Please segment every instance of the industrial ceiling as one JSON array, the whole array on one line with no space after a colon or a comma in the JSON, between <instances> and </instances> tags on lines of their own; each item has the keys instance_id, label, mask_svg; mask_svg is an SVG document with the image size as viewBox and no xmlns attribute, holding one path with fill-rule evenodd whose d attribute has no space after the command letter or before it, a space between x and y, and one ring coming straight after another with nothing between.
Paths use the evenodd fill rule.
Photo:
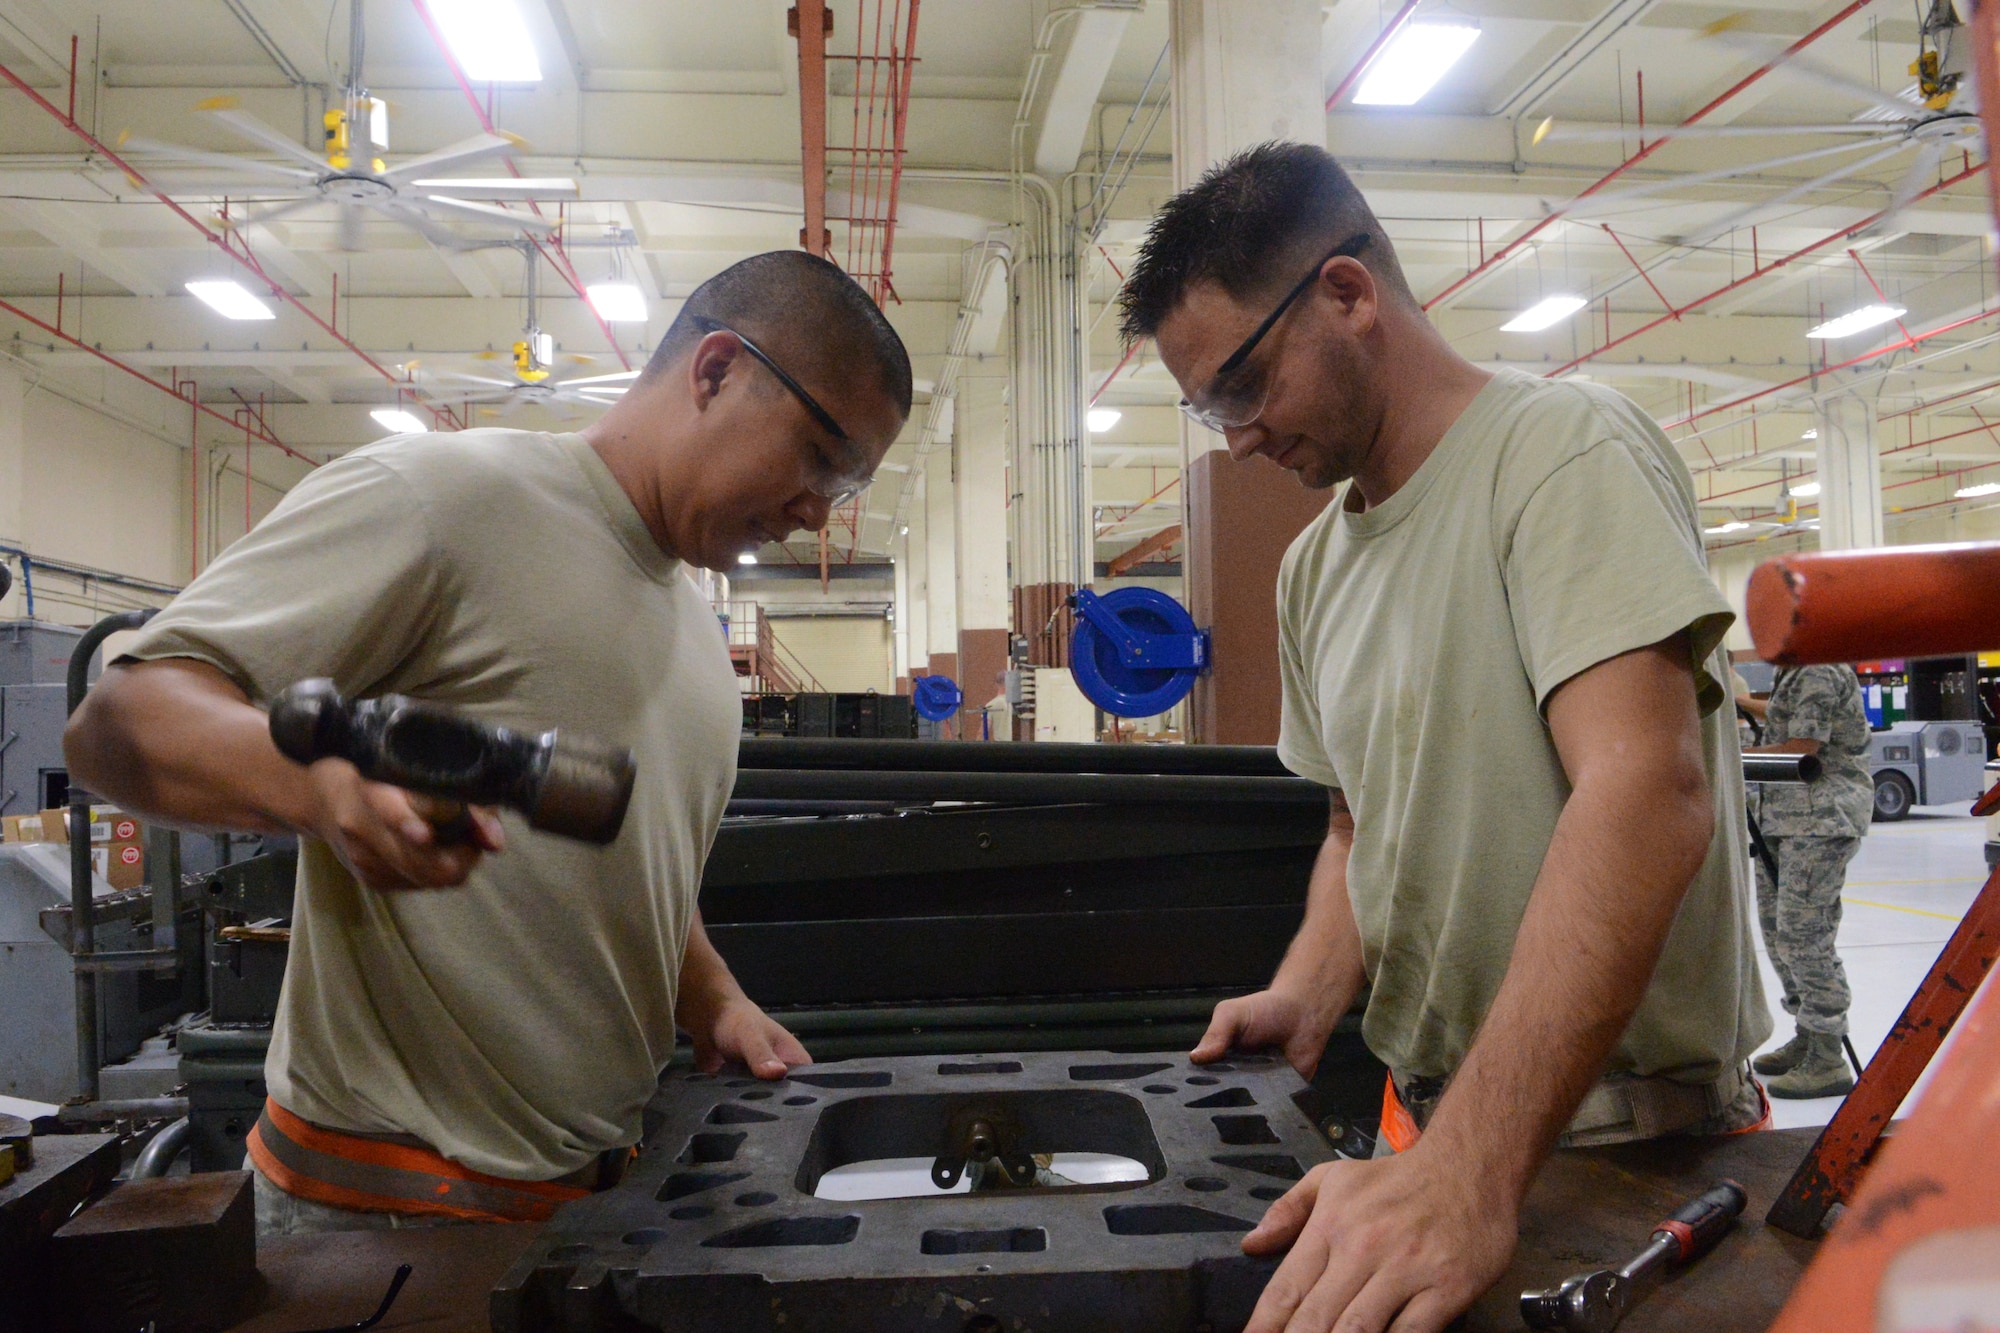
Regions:
<instances>
[{"instance_id":1,"label":"industrial ceiling","mask_svg":"<svg viewBox=\"0 0 2000 1333\"><path fill-rule=\"evenodd\" d=\"M460 85L428 7L411 0L364 0L364 81L389 121L385 169L496 129L525 144L442 173L574 180L574 195L543 199L539 242L468 209L427 230L379 210L304 209L258 221L291 188L229 162L284 165L286 153L246 138L217 108L253 117L313 154L351 66L348 0L111 0L99 4L0 0L0 62L40 97L0 88L0 348L53 389L182 443L191 427L207 442L253 440L273 482L383 433L371 409L446 410L446 421L572 428L599 409L587 393L471 402L483 379L511 382L512 346L531 324L552 334L552 380L600 380L640 364L686 292L737 257L799 243L802 207L798 62L783 0L518 0L541 79ZM1990 216L1977 134L1954 137L1926 158L1915 202L1878 223L1921 146L1802 190L1842 158L1821 134L1665 138L1674 126L1839 125L1886 113L1831 76L1907 101L1923 14L1888 3L1703 5L1682 0L1424 0L1414 19L1477 27L1470 49L1413 107L1356 106L1352 73L1400 11L1394 3L1326 4L1320 35L1329 146L1354 172L1396 240L1411 281L1453 343L1479 362L1587 377L1628 392L1670 429L1696 475L1716 551L1812 542L1813 394L1847 388L1876 402L1891 542L1982 504L1956 492L2000 479L2000 300L1989 272ZM1092 437L1100 561L1115 558L1178 522L1178 395L1148 348L1122 349L1106 310L1147 217L1171 189L1166 0L1110 5L1091 23L1053 23L1035 0L922 0L909 87L888 311L915 355L920 405L840 555L885 558L961 305L1002 298L975 283L972 255L1013 218L1016 153L1103 218L1089 262L1088 397L1122 415ZM868 18L904 6L832 0L827 137L837 146L877 142ZM186 292L187 282L245 276L220 241L244 248L285 296L264 322L223 319ZM602 323L576 289L619 278L642 288L645 322ZM883 207L870 182L830 157L828 210L837 218ZM1870 303L1904 310L1898 319L1842 339L1807 338L1815 325ZM1538 334L1500 327L1550 295L1580 298L1583 308ZM970 363L998 375L1003 310L988 309ZM835 221L832 255L853 266L864 246ZM1725 179L1686 179L1771 158L1785 163ZM211 155L162 156L162 143Z\"/></svg>"}]
</instances>

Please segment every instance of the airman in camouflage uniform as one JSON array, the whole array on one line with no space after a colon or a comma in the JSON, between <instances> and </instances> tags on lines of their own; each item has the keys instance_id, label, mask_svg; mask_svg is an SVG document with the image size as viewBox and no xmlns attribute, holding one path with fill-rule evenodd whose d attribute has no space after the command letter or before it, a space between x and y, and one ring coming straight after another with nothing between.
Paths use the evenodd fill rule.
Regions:
<instances>
[{"instance_id":1,"label":"airman in camouflage uniform","mask_svg":"<svg viewBox=\"0 0 2000 1333\"><path fill-rule=\"evenodd\" d=\"M1854 1084L1842 1047L1851 992L1835 945L1846 868L1860 846L1872 816L1873 785L1868 763L1870 732L1855 671L1841 664L1779 670L1766 709L1763 752L1813 752L1821 764L1820 776L1804 784L1763 784L1752 808L1777 868L1776 883L1762 857L1754 858L1760 920L1770 957L1783 985L1783 1007L1796 1018L1797 1032L1790 1043L1755 1060L1757 1072L1774 1076L1766 1086L1773 1096L1800 1098L1845 1094Z\"/></svg>"}]
</instances>

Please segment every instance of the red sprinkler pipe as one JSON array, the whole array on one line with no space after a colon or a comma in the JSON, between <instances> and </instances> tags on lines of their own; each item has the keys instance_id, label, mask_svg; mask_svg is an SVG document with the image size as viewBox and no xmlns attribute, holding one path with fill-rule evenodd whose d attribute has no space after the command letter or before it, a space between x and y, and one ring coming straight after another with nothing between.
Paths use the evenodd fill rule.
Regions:
<instances>
[{"instance_id":1,"label":"red sprinkler pipe","mask_svg":"<svg viewBox=\"0 0 2000 1333\"><path fill-rule=\"evenodd\" d=\"M1865 7L1870 0L1853 0L1836 14L1790 45L1776 58L1758 68L1683 120L1682 126L1695 124L1738 95L1787 59L1815 42L1833 28ZM1476 280L1516 252L1531 239L1563 216L1560 210L1542 219L1423 305L1429 310ZM1574 197L1571 202L1585 198L1597 192L1672 140L1674 131L1669 129Z\"/></svg>"},{"instance_id":2,"label":"red sprinkler pipe","mask_svg":"<svg viewBox=\"0 0 2000 1333\"><path fill-rule=\"evenodd\" d=\"M584 286L569 260L559 238L552 236L546 243L531 234L524 233L527 239L574 291L599 327L624 369L629 370L633 367L608 324L590 302ZM489 134L499 135L488 109L482 104L424 0L412 0L413 5L466 98L483 130ZM520 178L519 167L509 157L503 163L511 175ZM530 210L538 217L545 217L535 201L529 201Z\"/></svg>"},{"instance_id":3,"label":"red sprinkler pipe","mask_svg":"<svg viewBox=\"0 0 2000 1333\"><path fill-rule=\"evenodd\" d=\"M264 284L271 294L305 315L312 323L349 350L385 379L394 383L397 377L357 345L345 337L265 272L254 256L231 246L228 237L215 232L167 195L152 185L141 173L62 110L43 97L10 68L0 63L0 77L24 94L65 128L122 171L135 183L196 229L233 262L249 270Z\"/></svg>"},{"instance_id":4,"label":"red sprinkler pipe","mask_svg":"<svg viewBox=\"0 0 2000 1333\"><path fill-rule=\"evenodd\" d=\"M1882 210L1805 247L1774 260L1717 289L1693 299L1678 307L1670 307L1668 312L1548 372L1545 377L1557 377L1666 323L1678 320L1683 314L1742 287L1801 258L1826 248L1874 224L1887 212ZM1986 168L1984 162L1965 169L1915 196L1911 202L1930 197Z\"/></svg>"},{"instance_id":5,"label":"red sprinkler pipe","mask_svg":"<svg viewBox=\"0 0 2000 1333\"><path fill-rule=\"evenodd\" d=\"M239 421L195 400L192 393L184 393L178 388L162 382L121 360L72 336L4 299L0 299L1 310L141 381L158 390L190 404L195 410L233 427L241 425ZM317 467L319 462L286 445L260 423L256 436L260 442L270 445L311 466Z\"/></svg>"},{"instance_id":6,"label":"red sprinkler pipe","mask_svg":"<svg viewBox=\"0 0 2000 1333\"><path fill-rule=\"evenodd\" d=\"M1405 0L1404 4L1382 29L1354 65L1326 99L1325 110L1330 113L1346 97L1381 51L1397 35L1413 16L1420 0Z\"/></svg>"}]
</instances>

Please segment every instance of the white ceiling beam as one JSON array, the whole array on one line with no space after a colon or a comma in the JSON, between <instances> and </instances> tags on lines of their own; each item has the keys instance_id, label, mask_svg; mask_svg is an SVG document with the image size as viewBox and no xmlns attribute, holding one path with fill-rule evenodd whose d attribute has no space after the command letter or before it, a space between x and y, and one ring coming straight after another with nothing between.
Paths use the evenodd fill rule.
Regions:
<instances>
[{"instance_id":1,"label":"white ceiling beam","mask_svg":"<svg viewBox=\"0 0 2000 1333\"><path fill-rule=\"evenodd\" d=\"M1041 115L1033 156L1034 171L1052 181L1074 172L1092 122L1092 114L1131 16L1131 10L1095 8L1083 10L1072 26L1071 36Z\"/></svg>"},{"instance_id":2,"label":"white ceiling beam","mask_svg":"<svg viewBox=\"0 0 2000 1333\"><path fill-rule=\"evenodd\" d=\"M108 278L135 296L162 296L169 290L167 284L133 251L104 245L100 229L87 222L73 205L16 199L0 201L0 211L10 215L98 275Z\"/></svg>"},{"instance_id":3,"label":"white ceiling beam","mask_svg":"<svg viewBox=\"0 0 2000 1333\"><path fill-rule=\"evenodd\" d=\"M470 296L483 299L497 299L504 293L474 253L450 248L432 243L433 251Z\"/></svg>"},{"instance_id":4,"label":"white ceiling beam","mask_svg":"<svg viewBox=\"0 0 2000 1333\"><path fill-rule=\"evenodd\" d=\"M266 269L289 280L308 295L324 299L330 297L334 288L335 269L318 256L300 251L279 235L275 227L253 224L244 229L253 254Z\"/></svg>"}]
</instances>

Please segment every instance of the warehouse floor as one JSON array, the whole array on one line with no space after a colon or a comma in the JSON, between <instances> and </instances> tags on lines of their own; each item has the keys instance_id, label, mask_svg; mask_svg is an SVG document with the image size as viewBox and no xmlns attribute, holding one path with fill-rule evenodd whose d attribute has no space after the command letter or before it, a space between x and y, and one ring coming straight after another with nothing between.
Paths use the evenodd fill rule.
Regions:
<instances>
[{"instance_id":1,"label":"warehouse floor","mask_svg":"<svg viewBox=\"0 0 2000 1333\"><path fill-rule=\"evenodd\" d=\"M1920 809L1902 822L1874 826L1848 871L1839 946L1853 994L1849 1031L1856 1050L1865 1063L1873 1054L1985 881L1984 821L1967 816L1968 804ZM1825 1124L1839 1104L1839 1097L1806 1101L1774 1102L1774 1123L1777 1128ZM1769 1045L1779 1045L1793 1034L1791 1019L1778 1006L1779 988L1760 941L1759 956L1777 1029Z\"/></svg>"}]
</instances>

